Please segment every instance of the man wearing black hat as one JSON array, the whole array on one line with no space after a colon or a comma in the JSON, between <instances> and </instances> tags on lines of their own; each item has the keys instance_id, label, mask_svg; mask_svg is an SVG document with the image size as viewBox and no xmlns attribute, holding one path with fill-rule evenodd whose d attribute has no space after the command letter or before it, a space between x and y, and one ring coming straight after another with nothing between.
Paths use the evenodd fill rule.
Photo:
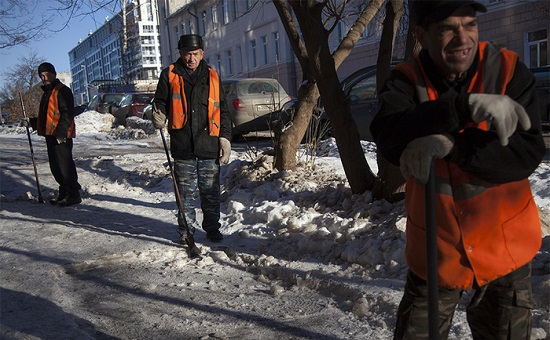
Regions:
<instances>
[{"instance_id":1,"label":"man wearing black hat","mask_svg":"<svg viewBox=\"0 0 550 340\"><path fill-rule=\"evenodd\" d=\"M228 163L231 150L230 140L231 132L231 122L219 74L203 61L204 54L202 37L194 34L181 35L178 44L180 59L162 71L155 94L153 115L152 119L155 127L159 129L167 128L170 135L170 152L175 161L174 168L187 222L191 224L190 229L194 231L193 225L197 224L195 210L192 203L198 187L203 217L202 225L208 239L213 242L220 242L223 238L220 230L220 185L219 181L220 165ZM185 226L178 214L180 242L184 244L185 234Z\"/></svg>"},{"instance_id":2,"label":"man wearing black hat","mask_svg":"<svg viewBox=\"0 0 550 340\"><path fill-rule=\"evenodd\" d=\"M42 87L43 93L40 104L38 117L30 121L37 134L45 137L50 167L52 173L59 186L59 192L56 198L50 200L51 205L68 206L81 203L80 186L72 153L73 145L73 138L75 138L74 105L74 98L71 89L62 83L56 77L56 72L54 67L51 63L45 62L38 66L39 77L42 81Z\"/></svg>"},{"instance_id":3,"label":"man wearing black hat","mask_svg":"<svg viewBox=\"0 0 550 340\"><path fill-rule=\"evenodd\" d=\"M437 271L439 307L439 337L446 340L450 329L455 308L465 290L473 290L474 294L467 309L467 317L474 339L529 339L533 301L531 289L531 261L540 248L542 237L538 211L530 190L529 175L537 168L545 153L533 76L514 52L503 49L499 51L492 45L479 41L476 12L486 12L484 5L474 1L416 1L412 5L412 14L416 21L416 35L423 48L413 61L396 66L380 93L380 109L370 128L379 150L386 159L399 166L406 181L407 241L406 256L409 269L404 295L398 310L395 339L428 339L427 251L426 247L425 188L433 161L434 166L436 194L435 201L437 244Z\"/></svg>"}]
</instances>

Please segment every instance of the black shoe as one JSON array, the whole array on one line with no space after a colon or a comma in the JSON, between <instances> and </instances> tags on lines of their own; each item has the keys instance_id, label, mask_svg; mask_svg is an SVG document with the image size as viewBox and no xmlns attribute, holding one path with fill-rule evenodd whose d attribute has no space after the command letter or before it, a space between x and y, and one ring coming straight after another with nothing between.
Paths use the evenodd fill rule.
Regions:
<instances>
[{"instance_id":1,"label":"black shoe","mask_svg":"<svg viewBox=\"0 0 550 340\"><path fill-rule=\"evenodd\" d=\"M54 198L49 201L51 205L57 205L59 201L60 201L66 198L67 195L65 194L59 194L58 196Z\"/></svg>"},{"instance_id":2,"label":"black shoe","mask_svg":"<svg viewBox=\"0 0 550 340\"><path fill-rule=\"evenodd\" d=\"M216 231L208 232L207 233L207 238L211 241L217 243L222 241L224 237L223 238L223 234L217 230Z\"/></svg>"},{"instance_id":3,"label":"black shoe","mask_svg":"<svg viewBox=\"0 0 550 340\"><path fill-rule=\"evenodd\" d=\"M80 196L66 196L64 199L57 202L57 205L63 207L78 204L82 202L82 200Z\"/></svg>"}]
</instances>

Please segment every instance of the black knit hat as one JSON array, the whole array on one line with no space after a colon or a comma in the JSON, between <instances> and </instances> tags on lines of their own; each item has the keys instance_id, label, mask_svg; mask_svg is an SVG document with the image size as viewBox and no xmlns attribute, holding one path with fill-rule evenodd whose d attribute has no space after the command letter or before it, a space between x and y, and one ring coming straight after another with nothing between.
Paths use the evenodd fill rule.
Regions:
<instances>
[{"instance_id":1,"label":"black knit hat","mask_svg":"<svg viewBox=\"0 0 550 340\"><path fill-rule=\"evenodd\" d=\"M412 11L416 24L420 26L425 27L434 22L438 22L447 18L455 11L461 7L469 5L476 11L485 13L487 10L484 5L476 1L456 0L413 0L412 5Z\"/></svg>"},{"instance_id":2,"label":"black knit hat","mask_svg":"<svg viewBox=\"0 0 550 340\"><path fill-rule=\"evenodd\" d=\"M199 49L203 49L203 41L201 36L199 35L193 34L190 34L186 35L182 35L179 40L178 43L178 49L181 50L186 50L190 51Z\"/></svg>"},{"instance_id":3,"label":"black knit hat","mask_svg":"<svg viewBox=\"0 0 550 340\"><path fill-rule=\"evenodd\" d=\"M45 62L41 64L40 64L38 68L38 71L39 75L43 72L47 72L51 73L56 74L56 71L54 67L51 63Z\"/></svg>"}]
</instances>

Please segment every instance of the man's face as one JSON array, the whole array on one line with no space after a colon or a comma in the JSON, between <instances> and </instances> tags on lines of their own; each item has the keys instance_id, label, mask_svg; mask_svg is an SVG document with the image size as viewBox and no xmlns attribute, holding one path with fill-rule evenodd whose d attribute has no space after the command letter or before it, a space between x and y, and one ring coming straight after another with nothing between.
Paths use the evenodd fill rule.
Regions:
<instances>
[{"instance_id":1,"label":"man's face","mask_svg":"<svg viewBox=\"0 0 550 340\"><path fill-rule=\"evenodd\" d=\"M52 83L56 78L56 74L48 72L43 72L39 74L39 76L42 81L43 85L47 85Z\"/></svg>"},{"instance_id":2,"label":"man's face","mask_svg":"<svg viewBox=\"0 0 550 340\"><path fill-rule=\"evenodd\" d=\"M196 70L204 56L204 52L201 48L196 50L188 51L184 50L180 50L180 56L182 57L184 64L189 70L194 71Z\"/></svg>"},{"instance_id":3,"label":"man's face","mask_svg":"<svg viewBox=\"0 0 550 340\"><path fill-rule=\"evenodd\" d=\"M469 6L463 6L455 11L451 16L441 21L430 24L427 30L417 26L417 36L423 48L427 49L438 70L449 80L454 80L460 77L469 69L473 62L477 51L479 41L478 30L478 24L474 9Z\"/></svg>"}]
</instances>

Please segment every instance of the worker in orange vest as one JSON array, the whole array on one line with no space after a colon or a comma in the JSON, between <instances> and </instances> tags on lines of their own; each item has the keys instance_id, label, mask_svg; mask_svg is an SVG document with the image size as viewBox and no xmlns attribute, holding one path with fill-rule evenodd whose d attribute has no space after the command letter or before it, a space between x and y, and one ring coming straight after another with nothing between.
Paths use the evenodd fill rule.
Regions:
<instances>
[{"instance_id":1,"label":"worker in orange vest","mask_svg":"<svg viewBox=\"0 0 550 340\"><path fill-rule=\"evenodd\" d=\"M395 339L428 339L428 316L426 231L424 197L431 164L434 158L436 196L437 270L439 305L439 335L442 340L447 338L456 306L465 290L476 291L467 309L467 317L474 339L529 339L533 301L531 289L531 261L541 247L542 237L538 210L531 193L528 177L537 168L545 153L533 75L513 51L499 50L489 43L479 41L477 12L485 12L487 7L475 1L415 0L411 7L416 23L416 33L423 50L412 61L397 65L379 93L381 106L370 127L379 150L386 159L399 166L406 181L407 240L406 255L409 270L404 294L398 312Z\"/></svg>"},{"instance_id":2,"label":"worker in orange vest","mask_svg":"<svg viewBox=\"0 0 550 340\"><path fill-rule=\"evenodd\" d=\"M76 136L74 117L74 99L72 91L57 78L55 68L51 63L45 62L38 66L38 73L42 83L43 94L41 98L38 117L28 119L30 124L38 135L45 137L50 168L53 175L59 186L58 196L50 200L51 204L63 207L81 203L80 191L81 187L78 181L78 177L72 153L73 147L73 140Z\"/></svg>"},{"instance_id":3,"label":"worker in orange vest","mask_svg":"<svg viewBox=\"0 0 550 340\"><path fill-rule=\"evenodd\" d=\"M203 216L202 227L210 241L219 242L223 240L223 235L220 231L220 164L226 164L229 160L231 149L230 139L231 135L231 121L218 73L203 61L204 50L202 37L194 33L180 36L178 43L180 58L161 72L155 95L152 122L157 129L167 128L170 135L170 149L174 162L174 170L185 215L185 220L178 215L178 229L180 243L185 243L186 230L185 225L186 221L190 224L189 228L194 231L197 221L193 202L198 188Z\"/></svg>"}]
</instances>

